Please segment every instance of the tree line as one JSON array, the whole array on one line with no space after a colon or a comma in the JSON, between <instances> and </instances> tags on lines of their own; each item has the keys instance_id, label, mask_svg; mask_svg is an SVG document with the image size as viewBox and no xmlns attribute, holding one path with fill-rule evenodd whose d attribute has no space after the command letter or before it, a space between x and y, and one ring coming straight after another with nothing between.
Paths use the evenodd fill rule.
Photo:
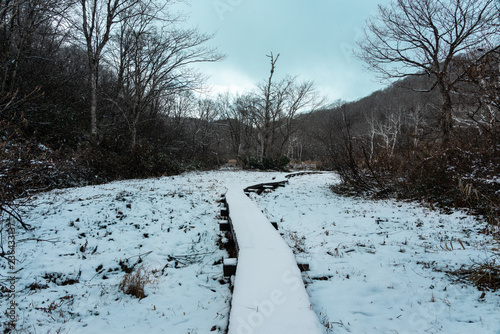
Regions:
<instances>
[{"instance_id":1,"label":"tree line","mask_svg":"<svg viewBox=\"0 0 500 334\"><path fill-rule=\"evenodd\" d=\"M326 107L313 82L300 80L297 76L278 76L280 54L267 54L268 77L257 83L254 90L239 95L226 93L211 99L197 93L204 87L204 75L193 69L195 63L223 61L224 56L208 45L212 36L185 25L180 14L173 10L176 0L0 0L0 70L1 86L0 117L3 198L19 197L29 190L108 181L113 179L171 174L191 168L208 168L224 164L229 159L236 159L241 166L257 168L283 168L292 160L312 160L318 165L339 172L346 184L358 190L382 193L414 194L416 189L428 198L473 181L471 175L496 176L498 137L499 11L494 0L394 0L369 20L356 55L381 77L391 82L387 88L361 100L349 103L338 101Z\"/></svg>"},{"instance_id":2,"label":"tree line","mask_svg":"<svg viewBox=\"0 0 500 334\"><path fill-rule=\"evenodd\" d=\"M313 82L302 82L292 75L276 81L275 74L279 55L269 54L270 75L251 92L238 96L227 93L215 98L207 98L198 93L204 89L205 76L194 68L197 63L222 61L225 56L208 45L213 36L185 24L184 14L175 11L177 0L0 0L0 114L2 203L35 190L82 184L92 184L121 178L144 177L177 173L190 168L208 168L224 164L230 158L248 166L272 168L287 165L288 144L298 128L297 114L317 107L319 102Z\"/></svg>"},{"instance_id":3,"label":"tree line","mask_svg":"<svg viewBox=\"0 0 500 334\"><path fill-rule=\"evenodd\" d=\"M0 258L7 253L2 247L8 218L28 230L18 206L29 202L29 196L37 191L105 182L118 179L169 175L195 168L214 168L234 158L243 168L286 169L290 161L313 161L319 168L337 171L343 182L331 187L334 191L368 195L376 198L391 197L422 200L446 210L453 207L467 208L484 216L491 225L483 230L500 238L500 180L498 176L500 161L500 15L499 4L493 0L392 0L367 22L364 38L359 42L357 57L382 78L391 82L387 88L355 102L337 101L326 106L312 83L289 75L277 80L280 54L267 54L269 75L250 91L240 95L227 93L211 99L197 93L204 87L204 76L192 67L196 63L221 61L225 57L208 44L212 36L184 25L182 15L172 10L178 0L0 0ZM498 266L495 259L480 276L498 282Z\"/></svg>"},{"instance_id":4,"label":"tree line","mask_svg":"<svg viewBox=\"0 0 500 334\"><path fill-rule=\"evenodd\" d=\"M500 206L498 175L500 127L499 123L500 45L499 23L500 9L494 0L396 0L385 6L379 6L379 12L367 22L364 38L360 41L357 56L382 78L392 80L391 84L385 89L353 103L340 102L311 119L311 127L317 126L320 130L310 137L319 151L312 150L313 154L324 158L324 162L340 174L344 182L337 190L365 193L375 196L394 196L402 198L422 199L441 207L467 207L482 213L498 226Z\"/></svg>"}]
</instances>

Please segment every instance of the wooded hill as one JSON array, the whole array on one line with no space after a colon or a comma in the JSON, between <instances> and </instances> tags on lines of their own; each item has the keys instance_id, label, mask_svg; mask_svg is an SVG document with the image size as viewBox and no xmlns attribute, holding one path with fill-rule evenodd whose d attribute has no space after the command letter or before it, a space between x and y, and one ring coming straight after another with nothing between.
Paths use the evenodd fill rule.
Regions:
<instances>
[{"instance_id":1,"label":"wooded hill","mask_svg":"<svg viewBox=\"0 0 500 334\"><path fill-rule=\"evenodd\" d=\"M274 73L279 70L279 55L269 54L270 74L249 93L239 96L224 94L215 99L200 98L194 93L204 86L201 74L191 68L192 63L218 61L224 58L217 51L203 46L212 37L182 25L179 17L168 12L169 1L122 1L90 0L76 2L61 0L25 0L0 4L0 64L1 92L0 115L1 165L0 176L2 203L38 190L105 182L117 179L166 175L194 168L210 168L222 165L229 159L235 159L246 168L285 168L290 160L297 162L310 160L323 167L337 171L351 190L379 195L422 198L446 205L473 205L468 202L481 201L485 207L498 204L498 76L498 48L492 47L462 53L446 60L452 108L452 119L443 113L443 95L436 85L436 73L420 71L356 102L337 102L325 109L312 82L302 82L292 75L277 81Z\"/></svg>"},{"instance_id":2,"label":"wooded hill","mask_svg":"<svg viewBox=\"0 0 500 334\"><path fill-rule=\"evenodd\" d=\"M442 207L481 207L481 212L497 219L500 187L498 176L500 135L497 114L496 85L489 86L480 80L463 82L453 95L453 130L449 138L444 139L440 130L441 116L440 109L441 97L436 89L424 92L428 87L432 87L432 80L426 75L405 78L356 102L345 103L340 101L330 108L313 113L304 119L303 131L300 135L304 144L304 157L320 161L327 167L339 172L345 182L338 190L369 194L376 196L393 196L401 198L423 199ZM491 63L480 65L485 72L483 78L498 78L498 61L490 57ZM493 71L487 74L486 67Z\"/></svg>"}]
</instances>

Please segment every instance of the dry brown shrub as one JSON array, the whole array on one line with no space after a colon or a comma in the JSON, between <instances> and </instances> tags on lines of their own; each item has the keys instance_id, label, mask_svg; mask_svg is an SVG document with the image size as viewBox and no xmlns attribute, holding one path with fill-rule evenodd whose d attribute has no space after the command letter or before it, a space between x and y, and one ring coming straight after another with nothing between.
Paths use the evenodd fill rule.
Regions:
<instances>
[{"instance_id":1,"label":"dry brown shrub","mask_svg":"<svg viewBox=\"0 0 500 334\"><path fill-rule=\"evenodd\" d=\"M151 272L142 266L136 269L138 270L126 274L123 278L118 288L126 294L131 295L139 299L142 299L146 297L145 290L144 291L146 284L154 283L154 278Z\"/></svg>"}]
</instances>

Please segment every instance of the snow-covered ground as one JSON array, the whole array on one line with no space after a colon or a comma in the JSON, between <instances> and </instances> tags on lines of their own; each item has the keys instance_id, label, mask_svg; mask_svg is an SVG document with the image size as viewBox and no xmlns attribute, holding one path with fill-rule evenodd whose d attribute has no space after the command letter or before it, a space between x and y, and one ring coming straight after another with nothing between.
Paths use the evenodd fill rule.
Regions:
<instances>
[{"instance_id":1,"label":"snow-covered ground","mask_svg":"<svg viewBox=\"0 0 500 334\"><path fill-rule=\"evenodd\" d=\"M478 232L485 226L459 212L445 215L414 203L406 203L394 201L374 201L340 197L330 192L329 185L337 182L335 174L322 174L292 178L286 188L280 188L272 193L253 197L271 220L279 222L281 231L289 245L296 249L296 253L308 260L311 270L306 278L311 301L323 324L334 333L500 333L500 292L482 294L477 288L455 282L443 272L458 269L462 265L471 265L473 261L482 262L491 255L490 250L495 246L491 239Z\"/></svg>"},{"instance_id":2,"label":"snow-covered ground","mask_svg":"<svg viewBox=\"0 0 500 334\"><path fill-rule=\"evenodd\" d=\"M229 185L248 185L269 181L284 174L234 171L217 171L184 174L174 177L116 182L100 186L54 191L38 195L26 210L26 222L36 228L32 231L16 230L16 268L17 272L16 291L18 326L28 333L224 333L227 326L231 294L229 284L224 283L220 261L227 253L218 247L219 236L217 218L220 208L216 202ZM310 265L312 269L305 277L313 306L327 330L337 333L500 333L500 294L487 292L483 298L476 288L463 284L456 284L439 269L457 268L474 260L484 260L491 246L487 237L478 233L481 227L475 220L460 213L444 215L412 203L389 201L372 201L339 197L327 188L338 179L329 173L292 178L286 187L254 198L272 221L278 221L285 238ZM133 267L132 275L143 268L146 298L139 299L120 291L119 286L128 270ZM5 324L4 310L8 308L7 262L1 259L0 294L1 323Z\"/></svg>"}]
</instances>

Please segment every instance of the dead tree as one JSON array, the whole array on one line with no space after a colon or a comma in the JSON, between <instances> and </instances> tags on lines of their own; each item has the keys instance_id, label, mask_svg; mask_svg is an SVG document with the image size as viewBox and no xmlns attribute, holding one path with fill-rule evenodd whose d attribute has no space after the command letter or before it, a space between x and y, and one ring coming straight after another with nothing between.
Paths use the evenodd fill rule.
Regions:
<instances>
[{"instance_id":1,"label":"dead tree","mask_svg":"<svg viewBox=\"0 0 500 334\"><path fill-rule=\"evenodd\" d=\"M426 91L439 90L442 100L440 122L441 132L444 143L448 140L453 128L453 101L452 96L458 83L463 80L463 75L454 70L454 60L459 54L482 47L485 42L491 39L495 39L498 33L498 11L493 0L393 0L389 6L379 6L378 14L367 22L364 39L358 44L361 49L357 56L368 64L369 68L377 72L384 78L390 79L401 78L413 75L428 76L432 78L433 84Z\"/></svg>"},{"instance_id":2,"label":"dead tree","mask_svg":"<svg viewBox=\"0 0 500 334\"><path fill-rule=\"evenodd\" d=\"M279 54L275 57L272 53L266 57L270 58L271 67L270 74L267 81L259 85L255 95L256 106L254 109L254 121L259 149L259 156L260 162L267 158L276 159L283 155L287 149L292 135L297 131L301 121L296 118L299 112L311 112L318 108L323 101L319 99L314 83L309 81L303 82L298 82L297 77L286 76L285 78L277 82L273 81L277 62L279 58Z\"/></svg>"}]
</instances>

